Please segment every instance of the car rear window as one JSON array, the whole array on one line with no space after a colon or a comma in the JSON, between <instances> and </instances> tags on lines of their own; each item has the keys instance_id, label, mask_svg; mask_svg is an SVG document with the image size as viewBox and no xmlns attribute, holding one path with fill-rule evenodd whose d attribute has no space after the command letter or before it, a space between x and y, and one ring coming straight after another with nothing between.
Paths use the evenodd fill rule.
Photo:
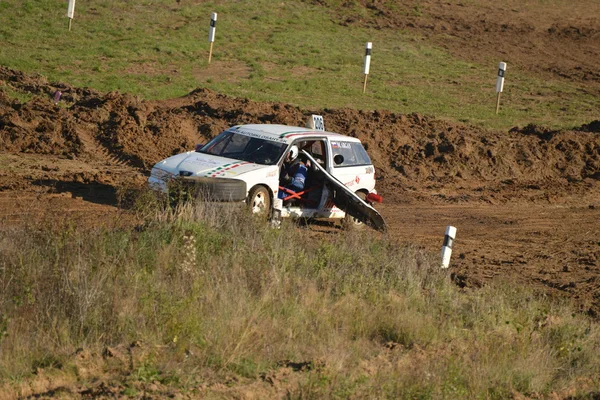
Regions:
<instances>
[{"instance_id":1,"label":"car rear window","mask_svg":"<svg viewBox=\"0 0 600 400\"><path fill-rule=\"evenodd\" d=\"M371 161L366 151L360 142L331 141L331 145L334 158L338 154L343 155L344 161L340 164L335 165L335 167L343 167L354 166L371 165Z\"/></svg>"}]
</instances>

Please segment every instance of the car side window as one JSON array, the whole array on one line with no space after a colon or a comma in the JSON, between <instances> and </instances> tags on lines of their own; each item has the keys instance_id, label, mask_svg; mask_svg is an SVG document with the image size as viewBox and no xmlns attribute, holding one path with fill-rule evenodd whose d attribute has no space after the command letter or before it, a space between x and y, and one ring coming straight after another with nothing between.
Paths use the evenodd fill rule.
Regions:
<instances>
[{"instance_id":1,"label":"car side window","mask_svg":"<svg viewBox=\"0 0 600 400\"><path fill-rule=\"evenodd\" d=\"M324 157L323 146L323 142L321 141L315 141L312 145L310 149L311 154L317 158L319 158L323 159Z\"/></svg>"},{"instance_id":2,"label":"car side window","mask_svg":"<svg viewBox=\"0 0 600 400\"><path fill-rule=\"evenodd\" d=\"M323 167L327 166L326 165L326 159L327 161L325 150L325 142L321 140L316 140L313 144L311 148L311 152L316 161Z\"/></svg>"},{"instance_id":3,"label":"car side window","mask_svg":"<svg viewBox=\"0 0 600 400\"><path fill-rule=\"evenodd\" d=\"M354 166L371 165L371 161L366 151L360 142L331 141L331 145L333 156L339 155L343 156L343 162L340 164L335 164L334 167L345 167Z\"/></svg>"}]
</instances>

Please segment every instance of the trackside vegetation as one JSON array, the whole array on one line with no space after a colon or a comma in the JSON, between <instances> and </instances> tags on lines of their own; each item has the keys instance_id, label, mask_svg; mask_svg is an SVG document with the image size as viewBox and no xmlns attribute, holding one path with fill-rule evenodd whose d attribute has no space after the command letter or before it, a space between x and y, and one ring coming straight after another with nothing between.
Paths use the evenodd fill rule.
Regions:
<instances>
[{"instance_id":1,"label":"trackside vegetation","mask_svg":"<svg viewBox=\"0 0 600 400\"><path fill-rule=\"evenodd\" d=\"M352 25L342 26L338 14L341 6L367 21L378 18L374 11L355 2L325 1L177 1L173 0L129 1L106 0L77 3L71 32L68 31L67 4L64 0L2 0L0 4L0 64L25 72L42 74L50 80L63 82L79 87L88 86L106 92L116 90L142 96L146 99L165 99L182 96L199 87L207 87L221 93L253 100L289 103L308 109L349 107L362 110L384 109L402 113L418 112L489 127L505 129L532 123L553 127L568 128L598 119L599 98L572 82L542 78L509 65L501 113L495 116L495 83L499 58L488 65L481 65L455 57L418 36L394 29L375 29ZM367 41L374 42L367 94L362 94L364 45ZM219 14L212 63L208 64L208 28L211 12Z\"/></svg>"},{"instance_id":2,"label":"trackside vegetation","mask_svg":"<svg viewBox=\"0 0 600 400\"><path fill-rule=\"evenodd\" d=\"M194 397L239 397L245 387L270 398L466 398L503 399L518 395L547 397L552 394L582 398L600 390L600 325L573 310L569 304L556 302L511 282L493 284L476 290L460 290L447 271L438 269L439 257L370 232L338 232L324 240L287 221L279 231L243 212L200 203L167 209L141 196L134 207L141 222L135 229L124 227L86 228L71 221L33 224L0 232L0 387L2 392L25 396L36 380L51 376L58 382L78 382L87 388L117 378L120 396L167 395L173 390Z\"/></svg>"}]
</instances>

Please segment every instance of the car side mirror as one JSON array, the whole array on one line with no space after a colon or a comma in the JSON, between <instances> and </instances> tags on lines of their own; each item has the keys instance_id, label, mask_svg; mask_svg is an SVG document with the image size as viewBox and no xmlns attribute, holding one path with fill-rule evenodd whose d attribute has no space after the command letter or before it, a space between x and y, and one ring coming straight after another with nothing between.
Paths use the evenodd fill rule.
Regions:
<instances>
[{"instance_id":1,"label":"car side mirror","mask_svg":"<svg viewBox=\"0 0 600 400\"><path fill-rule=\"evenodd\" d=\"M204 148L204 144L197 144L194 146L194 150L197 151L199 151L203 146Z\"/></svg>"},{"instance_id":2,"label":"car side mirror","mask_svg":"<svg viewBox=\"0 0 600 400\"><path fill-rule=\"evenodd\" d=\"M339 165L343 163L344 161L344 157L340 154L338 154L334 156L334 163L337 165Z\"/></svg>"}]
</instances>

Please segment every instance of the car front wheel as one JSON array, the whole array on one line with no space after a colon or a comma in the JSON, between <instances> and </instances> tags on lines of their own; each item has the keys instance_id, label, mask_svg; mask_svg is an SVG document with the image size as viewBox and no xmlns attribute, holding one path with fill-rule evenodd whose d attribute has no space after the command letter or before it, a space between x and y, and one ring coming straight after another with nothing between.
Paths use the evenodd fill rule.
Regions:
<instances>
[{"instance_id":1,"label":"car front wheel","mask_svg":"<svg viewBox=\"0 0 600 400\"><path fill-rule=\"evenodd\" d=\"M253 215L268 217L270 213L271 207L271 198L269 190L265 187L260 185L255 187L250 190L247 200L247 203Z\"/></svg>"}]
</instances>

